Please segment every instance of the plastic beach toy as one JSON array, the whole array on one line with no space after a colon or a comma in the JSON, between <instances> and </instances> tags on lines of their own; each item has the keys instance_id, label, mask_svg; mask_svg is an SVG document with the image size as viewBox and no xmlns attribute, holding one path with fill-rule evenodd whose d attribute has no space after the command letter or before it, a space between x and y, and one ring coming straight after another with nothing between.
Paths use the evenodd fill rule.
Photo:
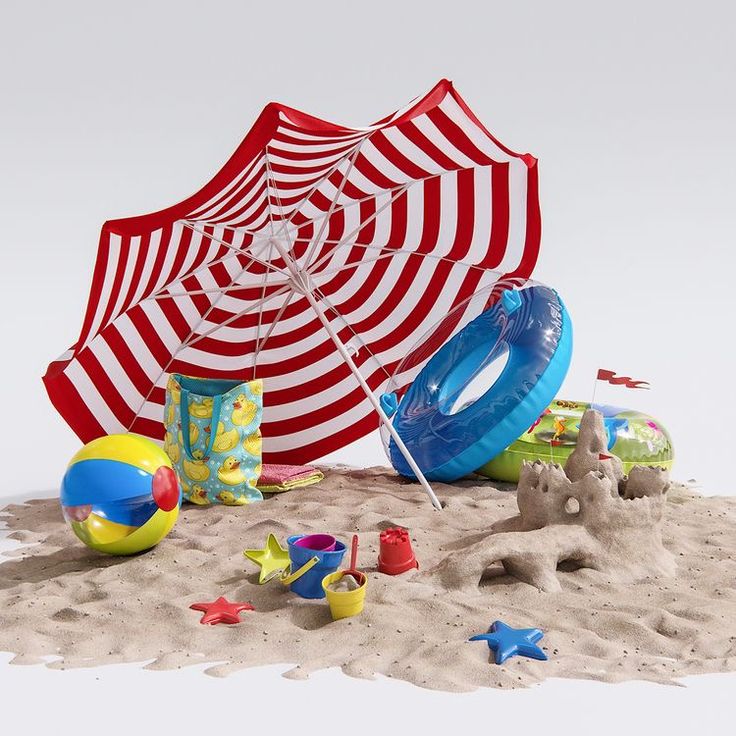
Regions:
<instances>
[{"instance_id":1,"label":"plastic beach toy","mask_svg":"<svg viewBox=\"0 0 736 736\"><path fill-rule=\"evenodd\" d=\"M498 619L492 624L487 633L475 635L468 640L475 641L482 640L487 642L489 647L494 654L495 663L500 665L510 657L518 655L539 660L548 660L547 654L536 644L545 636L539 628L521 629L514 629Z\"/></svg>"},{"instance_id":2,"label":"plastic beach toy","mask_svg":"<svg viewBox=\"0 0 736 736\"><path fill-rule=\"evenodd\" d=\"M181 491L171 462L165 452L151 441L134 434L120 434L101 437L87 444L73 456L61 484L60 501L65 518L78 538L88 546L101 552L116 555L129 555L151 548L160 542L170 531L178 517L181 500Z\"/></svg>"},{"instance_id":3,"label":"plastic beach toy","mask_svg":"<svg viewBox=\"0 0 736 736\"><path fill-rule=\"evenodd\" d=\"M242 554L260 567L259 584L263 584L275 578L285 585L290 585L308 572L319 562L320 558L313 554L305 556L303 563L298 566L293 566L288 549L283 548L274 534L269 532L265 546L261 549L246 549Z\"/></svg>"},{"instance_id":4,"label":"plastic beach toy","mask_svg":"<svg viewBox=\"0 0 736 736\"><path fill-rule=\"evenodd\" d=\"M244 611L255 611L254 607L250 603L244 602L232 602L221 596L214 601L210 602L198 602L190 605L190 609L203 612L200 623L205 625L228 624L236 624L240 622L240 613Z\"/></svg>"},{"instance_id":5,"label":"plastic beach toy","mask_svg":"<svg viewBox=\"0 0 736 736\"><path fill-rule=\"evenodd\" d=\"M333 551L336 547L337 541L334 536L327 534L311 534L302 537L295 542L295 546L310 550L321 551Z\"/></svg>"},{"instance_id":6,"label":"plastic beach toy","mask_svg":"<svg viewBox=\"0 0 736 736\"><path fill-rule=\"evenodd\" d=\"M378 563L379 572L390 575L397 575L419 566L413 551L408 531L402 528L389 528L380 533L380 547Z\"/></svg>"},{"instance_id":7,"label":"plastic beach toy","mask_svg":"<svg viewBox=\"0 0 736 736\"><path fill-rule=\"evenodd\" d=\"M424 336L424 342L431 348L442 344L419 372L399 402L397 392L422 354L421 345L416 346L397 369L382 402L402 440L426 477L432 480L451 482L472 472L505 449L535 421L557 392L569 367L572 349L572 324L562 301L554 290L543 284L528 282L522 288L488 289L477 293L469 301L483 306L484 312L461 304ZM395 469L406 477L415 477L395 442L383 433L388 455ZM463 326L464 315L479 314Z\"/></svg>"},{"instance_id":8,"label":"plastic beach toy","mask_svg":"<svg viewBox=\"0 0 736 736\"><path fill-rule=\"evenodd\" d=\"M560 399L552 402L542 416L505 450L476 471L481 474L496 480L518 483L520 470L524 461L533 462L538 459L563 465L576 446L580 421L585 410L591 407L602 413L608 438L608 451L622 460L624 473L628 474L633 465L656 466L671 469L674 461L674 450L670 434L659 420L641 412L611 406L569 401Z\"/></svg>"},{"instance_id":9,"label":"plastic beach toy","mask_svg":"<svg viewBox=\"0 0 736 736\"><path fill-rule=\"evenodd\" d=\"M354 535L352 541L350 567L346 570L333 573L324 577L322 581L322 586L328 602L333 620L337 620L357 615L363 610L368 577L357 569L358 536ZM336 589L341 583L345 585L343 590Z\"/></svg>"},{"instance_id":10,"label":"plastic beach toy","mask_svg":"<svg viewBox=\"0 0 736 736\"><path fill-rule=\"evenodd\" d=\"M296 545L298 541L303 539L303 535L292 535L287 540L293 578L288 581L291 591L305 598L325 598L325 592L322 586L323 578L335 572L341 564L346 548L342 542L336 540L333 550L314 550ZM303 569L307 564L311 564L307 569Z\"/></svg>"},{"instance_id":11,"label":"plastic beach toy","mask_svg":"<svg viewBox=\"0 0 736 736\"><path fill-rule=\"evenodd\" d=\"M357 568L357 560L359 541L358 535L354 534L351 541L351 555L349 568L343 571L345 575L351 575L357 580L362 574Z\"/></svg>"},{"instance_id":12,"label":"plastic beach toy","mask_svg":"<svg viewBox=\"0 0 736 736\"><path fill-rule=\"evenodd\" d=\"M260 567L259 584L265 583L275 578L301 596L307 598L323 598L324 594L320 584L323 576L335 572L341 561L345 551L345 546L330 535L295 535L288 538L287 543L288 550L282 547L275 535L269 533L265 547L261 549L252 549L244 550L243 554Z\"/></svg>"},{"instance_id":13,"label":"plastic beach toy","mask_svg":"<svg viewBox=\"0 0 736 736\"><path fill-rule=\"evenodd\" d=\"M263 584L275 577L281 576L285 571L289 570L290 564L290 560L288 550L282 547L275 535L269 532L265 547L261 549L248 549L243 552L244 556L260 566L259 584Z\"/></svg>"}]
</instances>

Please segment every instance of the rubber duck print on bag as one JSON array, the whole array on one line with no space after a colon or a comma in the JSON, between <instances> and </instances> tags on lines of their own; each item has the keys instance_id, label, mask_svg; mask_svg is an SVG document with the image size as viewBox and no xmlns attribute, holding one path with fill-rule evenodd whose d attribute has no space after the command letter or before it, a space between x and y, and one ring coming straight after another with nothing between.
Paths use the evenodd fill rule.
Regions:
<instances>
[{"instance_id":1,"label":"rubber duck print on bag","mask_svg":"<svg viewBox=\"0 0 736 736\"><path fill-rule=\"evenodd\" d=\"M199 505L221 504L230 505L243 505L263 498L256 486L261 470L261 441L260 426L263 402L263 386L260 380L245 382L230 380L197 378L171 374L168 379L164 412L165 437L164 448L171 460L180 479L185 499ZM187 437L182 430L186 425L189 429Z\"/></svg>"}]
</instances>

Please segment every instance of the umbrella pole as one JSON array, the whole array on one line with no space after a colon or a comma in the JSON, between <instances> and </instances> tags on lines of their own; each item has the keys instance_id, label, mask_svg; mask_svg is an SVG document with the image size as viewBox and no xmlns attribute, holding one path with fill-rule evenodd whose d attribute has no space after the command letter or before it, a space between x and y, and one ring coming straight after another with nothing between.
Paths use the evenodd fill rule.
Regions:
<instances>
[{"instance_id":1,"label":"umbrella pole","mask_svg":"<svg viewBox=\"0 0 736 736\"><path fill-rule=\"evenodd\" d=\"M437 511L443 509L432 488L380 404L372 390L354 362L352 357L325 315L319 302L312 291L308 275L300 273L296 265L281 243L276 239L272 237L271 242L282 257L291 273L295 290L305 296L342 357L348 366L394 440L397 446Z\"/></svg>"},{"instance_id":2,"label":"umbrella pole","mask_svg":"<svg viewBox=\"0 0 736 736\"><path fill-rule=\"evenodd\" d=\"M356 365L347 349L324 314L317 299L309 289L305 288L303 293L313 308L323 326L330 336L337 349L360 384L366 396L372 404L380 419L387 429L435 508L441 510L441 505L429 483L420 469L389 418L384 411L375 395Z\"/></svg>"}]
</instances>

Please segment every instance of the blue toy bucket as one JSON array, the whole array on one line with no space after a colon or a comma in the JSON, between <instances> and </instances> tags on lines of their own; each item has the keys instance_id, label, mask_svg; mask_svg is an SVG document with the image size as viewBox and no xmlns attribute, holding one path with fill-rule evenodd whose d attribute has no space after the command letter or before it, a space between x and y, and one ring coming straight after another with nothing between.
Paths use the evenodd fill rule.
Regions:
<instances>
[{"instance_id":1,"label":"blue toy bucket","mask_svg":"<svg viewBox=\"0 0 736 736\"><path fill-rule=\"evenodd\" d=\"M336 541L334 550L328 551L307 549L294 544L304 535L292 535L287 540L292 573L309 562L315 556L320 561L291 583L290 589L302 597L311 599L324 598L325 592L322 586L322 581L324 577L337 571L342 561L346 548L342 542Z\"/></svg>"}]
</instances>

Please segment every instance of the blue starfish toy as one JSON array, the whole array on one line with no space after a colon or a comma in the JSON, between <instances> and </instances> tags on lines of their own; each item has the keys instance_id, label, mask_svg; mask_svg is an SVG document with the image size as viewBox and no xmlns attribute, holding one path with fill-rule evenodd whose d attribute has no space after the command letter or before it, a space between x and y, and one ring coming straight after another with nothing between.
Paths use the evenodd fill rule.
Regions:
<instances>
[{"instance_id":1,"label":"blue starfish toy","mask_svg":"<svg viewBox=\"0 0 736 736\"><path fill-rule=\"evenodd\" d=\"M485 640L494 654L496 664L501 664L511 656L519 655L540 660L547 660L547 656L543 650L535 644L544 636L542 631L536 628L524 629L514 629L498 619L490 627L488 633L475 635L469 641Z\"/></svg>"}]
</instances>

